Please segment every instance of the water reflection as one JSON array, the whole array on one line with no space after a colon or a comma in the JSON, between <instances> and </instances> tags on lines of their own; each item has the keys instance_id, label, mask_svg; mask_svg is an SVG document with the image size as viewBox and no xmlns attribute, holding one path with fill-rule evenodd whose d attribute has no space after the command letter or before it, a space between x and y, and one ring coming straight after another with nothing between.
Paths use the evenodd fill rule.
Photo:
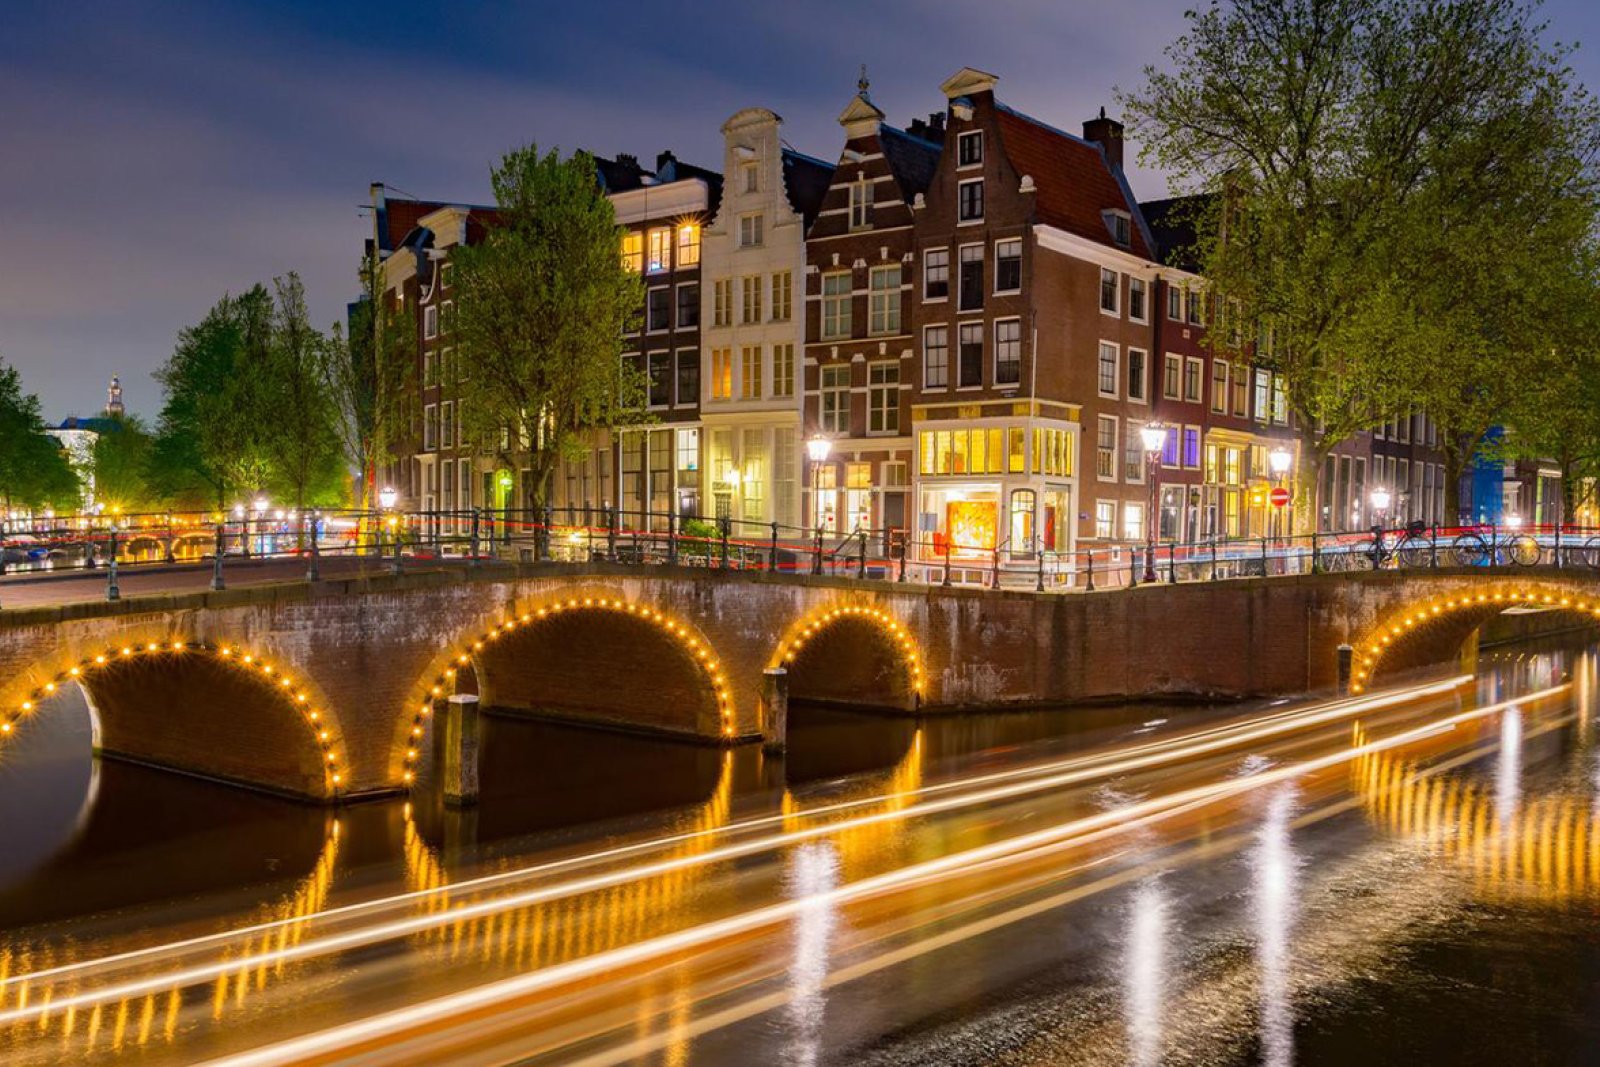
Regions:
<instances>
[{"instance_id":1,"label":"water reflection","mask_svg":"<svg viewBox=\"0 0 1600 1067\"><path fill-rule=\"evenodd\" d=\"M1130 1063L1145 1067L1161 1062L1163 1006L1165 1002L1166 954L1170 938L1169 905L1157 875L1141 880L1134 888L1128 910L1128 925L1123 963L1124 1011Z\"/></svg>"},{"instance_id":2,"label":"water reflection","mask_svg":"<svg viewBox=\"0 0 1600 1067\"><path fill-rule=\"evenodd\" d=\"M790 999L788 1005L789 1037L786 1062L796 1067L815 1067L819 1057L825 1008L824 984L828 971L830 946L837 915L837 905L824 897L840 883L840 860L832 844L825 840L805 844L793 852L785 882L787 896L806 901L793 923L793 954L788 973Z\"/></svg>"},{"instance_id":3,"label":"water reflection","mask_svg":"<svg viewBox=\"0 0 1600 1067\"><path fill-rule=\"evenodd\" d=\"M1292 783L1276 788L1267 801L1265 817L1258 829L1252 858L1253 878L1253 901L1261 1008L1260 1037L1263 1062L1270 1067L1284 1067L1293 1062L1293 1020L1290 983L1290 952L1293 939L1294 908L1298 863L1289 831L1296 804L1296 791Z\"/></svg>"}]
</instances>

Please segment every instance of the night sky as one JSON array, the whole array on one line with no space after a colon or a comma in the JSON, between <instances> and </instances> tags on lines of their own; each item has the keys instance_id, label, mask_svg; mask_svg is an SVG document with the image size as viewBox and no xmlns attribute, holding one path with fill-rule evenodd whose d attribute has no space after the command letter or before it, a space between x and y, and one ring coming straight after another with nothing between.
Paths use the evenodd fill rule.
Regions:
<instances>
[{"instance_id":1,"label":"night sky","mask_svg":"<svg viewBox=\"0 0 1600 1067\"><path fill-rule=\"evenodd\" d=\"M110 374L121 374L131 410L154 417L161 401L152 377L182 327L195 322L220 295L291 270L302 273L318 325L332 324L357 292L356 270L369 223L359 209L373 180L422 197L484 202L490 165L505 149L528 142L650 158L662 148L712 168L720 163L720 123L738 108L760 104L780 113L791 145L832 161L843 139L835 118L853 92L859 64L867 63L874 100L896 125L944 106L938 83L966 64L998 73L1002 100L1073 132L1121 87L1131 88L1182 27L1186 0L1079 3L1074 0L811 0L782 4L713 2L447 3L105 3L5 0L0 27L0 357L21 368L26 388L41 394L47 420L97 411ZM1591 42L1574 63L1587 84L1600 86L1600 3L1554 0L1545 7L1553 40ZM1165 180L1134 165L1131 176L1140 197L1164 195Z\"/></svg>"}]
</instances>

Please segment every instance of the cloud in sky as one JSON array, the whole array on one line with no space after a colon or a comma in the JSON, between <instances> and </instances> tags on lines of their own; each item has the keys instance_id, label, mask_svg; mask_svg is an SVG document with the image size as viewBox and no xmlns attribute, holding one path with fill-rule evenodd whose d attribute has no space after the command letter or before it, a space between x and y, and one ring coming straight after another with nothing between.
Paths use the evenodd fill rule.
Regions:
<instances>
[{"instance_id":1,"label":"cloud in sky","mask_svg":"<svg viewBox=\"0 0 1600 1067\"><path fill-rule=\"evenodd\" d=\"M662 148L709 166L720 160L720 123L733 111L758 103L784 115L786 138L799 149L832 159L842 138L835 117L853 91L858 65L867 63L875 99L897 124L942 107L938 82L965 64L999 73L1004 99L1068 130L1113 101L1113 87L1131 87L1182 27L1185 0L1136 0L1118 5L1018 0L979 5L954 0L822 1L777 6L694 0L679 4L333 4L303 0L268 3L58 3L12 0L0 40L0 243L0 356L17 365L52 419L97 409L110 374L121 374L132 409L153 416L161 401L152 378L181 328L198 320L220 295L295 269L302 274L316 320L331 324L355 293L359 254L370 224L358 209L372 180L427 198L483 201L490 164L506 149L529 141L651 158ZM1561 0L1545 10L1565 40L1600 32L1600 13L1579 0ZM1162 195L1166 183L1134 166L1131 179L1140 196Z\"/></svg>"}]
</instances>

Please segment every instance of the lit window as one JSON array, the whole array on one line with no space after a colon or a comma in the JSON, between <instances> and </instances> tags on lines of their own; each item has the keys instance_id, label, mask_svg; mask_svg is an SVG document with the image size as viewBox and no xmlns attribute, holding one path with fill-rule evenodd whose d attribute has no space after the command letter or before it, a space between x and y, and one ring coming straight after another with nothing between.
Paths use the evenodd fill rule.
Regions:
<instances>
[{"instance_id":1,"label":"lit window","mask_svg":"<svg viewBox=\"0 0 1600 1067\"><path fill-rule=\"evenodd\" d=\"M678 264L680 268L697 266L700 261L701 234L699 225L695 223L686 223L678 227Z\"/></svg>"},{"instance_id":2,"label":"lit window","mask_svg":"<svg viewBox=\"0 0 1600 1067\"><path fill-rule=\"evenodd\" d=\"M621 258L623 266L627 269L637 273L643 270L643 235L636 231L630 231L622 235Z\"/></svg>"},{"instance_id":3,"label":"lit window","mask_svg":"<svg viewBox=\"0 0 1600 1067\"><path fill-rule=\"evenodd\" d=\"M1115 468L1118 436L1118 421L1115 416L1098 415L1097 433L1096 474L1102 480L1115 480L1116 474Z\"/></svg>"},{"instance_id":4,"label":"lit window","mask_svg":"<svg viewBox=\"0 0 1600 1067\"><path fill-rule=\"evenodd\" d=\"M648 242L649 254L646 269L651 273L669 270L671 266L672 232L669 228L652 228L648 234Z\"/></svg>"},{"instance_id":5,"label":"lit window","mask_svg":"<svg viewBox=\"0 0 1600 1067\"><path fill-rule=\"evenodd\" d=\"M1111 539L1114 535L1115 513L1115 501L1096 501L1096 513L1095 536L1101 539Z\"/></svg>"},{"instance_id":6,"label":"lit window","mask_svg":"<svg viewBox=\"0 0 1600 1067\"><path fill-rule=\"evenodd\" d=\"M794 355L795 347L792 343L781 343L773 345L773 370L772 393L773 397L789 397L794 395L795 359Z\"/></svg>"},{"instance_id":7,"label":"lit window","mask_svg":"<svg viewBox=\"0 0 1600 1067\"><path fill-rule=\"evenodd\" d=\"M711 399L723 400L730 399L732 394L732 349L724 347L713 349L711 355Z\"/></svg>"},{"instance_id":8,"label":"lit window","mask_svg":"<svg viewBox=\"0 0 1600 1067\"><path fill-rule=\"evenodd\" d=\"M741 397L745 399L759 399L762 395L762 347L758 345L745 345L741 351Z\"/></svg>"},{"instance_id":9,"label":"lit window","mask_svg":"<svg viewBox=\"0 0 1600 1067\"><path fill-rule=\"evenodd\" d=\"M1143 505L1129 502L1124 504L1123 511L1124 522L1123 527L1123 535L1126 540L1133 541L1144 540L1144 522Z\"/></svg>"}]
</instances>

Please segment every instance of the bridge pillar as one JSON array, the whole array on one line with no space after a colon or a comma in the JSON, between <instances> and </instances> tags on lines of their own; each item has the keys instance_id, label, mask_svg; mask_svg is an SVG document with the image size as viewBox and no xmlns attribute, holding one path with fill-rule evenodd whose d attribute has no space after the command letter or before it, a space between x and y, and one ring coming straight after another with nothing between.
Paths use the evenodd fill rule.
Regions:
<instances>
[{"instance_id":1,"label":"bridge pillar","mask_svg":"<svg viewBox=\"0 0 1600 1067\"><path fill-rule=\"evenodd\" d=\"M763 735L763 748L769 752L780 753L786 748L787 728L788 684L787 671L783 668L767 668L763 674L760 696L760 725Z\"/></svg>"},{"instance_id":2,"label":"bridge pillar","mask_svg":"<svg viewBox=\"0 0 1600 1067\"><path fill-rule=\"evenodd\" d=\"M447 699L441 726L443 738L442 767L443 799L448 806L476 805L479 798L479 760L480 716L477 696L472 694L456 694Z\"/></svg>"},{"instance_id":3,"label":"bridge pillar","mask_svg":"<svg viewBox=\"0 0 1600 1067\"><path fill-rule=\"evenodd\" d=\"M1337 648L1337 686L1339 695L1345 695L1350 692L1353 664L1353 647L1347 643L1341 643Z\"/></svg>"}]
</instances>

